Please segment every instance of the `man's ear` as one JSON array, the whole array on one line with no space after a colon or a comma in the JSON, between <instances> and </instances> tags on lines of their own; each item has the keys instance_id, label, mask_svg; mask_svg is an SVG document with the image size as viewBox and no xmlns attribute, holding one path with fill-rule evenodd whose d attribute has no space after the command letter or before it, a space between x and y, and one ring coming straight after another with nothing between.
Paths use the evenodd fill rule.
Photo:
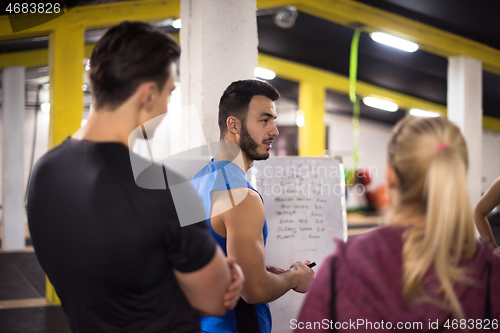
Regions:
<instances>
[{"instance_id":1,"label":"man's ear","mask_svg":"<svg viewBox=\"0 0 500 333\"><path fill-rule=\"evenodd\" d=\"M390 165L388 164L386 168L386 176L387 188L391 190L394 190L399 188L399 180L396 173L394 168Z\"/></svg>"},{"instance_id":2,"label":"man's ear","mask_svg":"<svg viewBox=\"0 0 500 333\"><path fill-rule=\"evenodd\" d=\"M226 124L229 132L235 135L239 135L240 133L241 124L240 120L233 116L229 116L226 121Z\"/></svg>"},{"instance_id":3,"label":"man's ear","mask_svg":"<svg viewBox=\"0 0 500 333\"><path fill-rule=\"evenodd\" d=\"M139 91L141 106L141 108L146 110L147 111L151 111L153 108L157 97L158 91L157 85L153 82L145 82L138 87Z\"/></svg>"}]
</instances>

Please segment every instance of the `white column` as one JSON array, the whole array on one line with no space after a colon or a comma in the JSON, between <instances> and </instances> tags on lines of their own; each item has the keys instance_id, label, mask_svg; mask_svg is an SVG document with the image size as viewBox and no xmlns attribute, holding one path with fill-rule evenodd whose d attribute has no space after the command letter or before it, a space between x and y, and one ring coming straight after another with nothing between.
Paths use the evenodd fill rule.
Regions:
<instances>
[{"instance_id":1,"label":"white column","mask_svg":"<svg viewBox=\"0 0 500 333\"><path fill-rule=\"evenodd\" d=\"M481 195L482 173L482 117L483 113L482 104L482 66L481 61L463 56L449 57L448 70L448 85L447 96L448 118L458 126L459 126L466 140L468 148L469 158L468 184L472 208L476 205Z\"/></svg>"},{"instance_id":2,"label":"white column","mask_svg":"<svg viewBox=\"0 0 500 333\"><path fill-rule=\"evenodd\" d=\"M3 69L2 81L3 99L3 120L3 141L3 214L2 237L2 248L6 251L24 250L25 246L25 207L24 196L25 192L24 181L24 160L23 156L24 152L24 124L25 102L25 68L20 66Z\"/></svg>"},{"instance_id":3,"label":"white column","mask_svg":"<svg viewBox=\"0 0 500 333\"><path fill-rule=\"evenodd\" d=\"M180 70L182 101L183 107L195 104L207 140L211 142L219 142L219 132L217 119L219 99L227 86L235 80L254 78L253 72L258 63L258 42L256 18L256 0L237 1L231 0L181 0L181 22L180 39L182 51L180 60L181 64ZM190 138L196 134L191 132ZM184 136L183 140L190 139Z\"/></svg>"}]
</instances>

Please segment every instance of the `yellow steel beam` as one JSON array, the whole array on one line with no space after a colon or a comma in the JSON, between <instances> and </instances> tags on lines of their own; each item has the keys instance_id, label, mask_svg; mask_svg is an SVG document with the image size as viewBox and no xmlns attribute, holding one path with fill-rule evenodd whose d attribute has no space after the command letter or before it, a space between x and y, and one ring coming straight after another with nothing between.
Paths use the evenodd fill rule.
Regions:
<instances>
[{"instance_id":1,"label":"yellow steel beam","mask_svg":"<svg viewBox=\"0 0 500 333\"><path fill-rule=\"evenodd\" d=\"M499 132L500 134L500 119L498 118L493 117L489 116L483 116L483 129L486 129L492 131Z\"/></svg>"},{"instance_id":2,"label":"yellow steel beam","mask_svg":"<svg viewBox=\"0 0 500 333\"><path fill-rule=\"evenodd\" d=\"M0 39L12 39L23 38L42 35L47 35L52 31L58 28L78 24L84 27L84 29L93 29L107 27L117 24L125 20L150 21L163 20L169 18L178 18L180 11L180 0L143 0L141 1L124 1L112 3L95 5L81 6L75 7L65 14L53 20L23 31L13 33L10 25L9 18L5 15L0 17ZM12 15L13 19L30 21L34 18L33 14L21 14L17 15Z\"/></svg>"},{"instance_id":3,"label":"yellow steel beam","mask_svg":"<svg viewBox=\"0 0 500 333\"><path fill-rule=\"evenodd\" d=\"M55 290L55 289L50 281L46 275L46 297L49 302L54 305L60 305L61 303L59 298Z\"/></svg>"},{"instance_id":4,"label":"yellow steel beam","mask_svg":"<svg viewBox=\"0 0 500 333\"><path fill-rule=\"evenodd\" d=\"M39 50L25 51L17 52L13 52L0 54L0 69L7 67L16 66L24 66L27 68L35 67L46 66L48 62L48 53L46 49L41 49Z\"/></svg>"},{"instance_id":5,"label":"yellow steel beam","mask_svg":"<svg viewBox=\"0 0 500 333\"><path fill-rule=\"evenodd\" d=\"M353 22L358 22L367 26L367 32L379 31L384 32L410 40L419 44L422 50L444 57L456 56L461 55L477 59L482 61L484 69L493 73L500 74L500 50L485 45L480 43L430 26L419 22L415 21L351 0L257 0L257 6L261 9L292 5L302 12L346 26L350 26Z\"/></svg>"},{"instance_id":6,"label":"yellow steel beam","mask_svg":"<svg viewBox=\"0 0 500 333\"><path fill-rule=\"evenodd\" d=\"M94 48L97 43L93 43L91 44L85 44L84 49L84 57L86 58L90 58L92 52Z\"/></svg>"},{"instance_id":7,"label":"yellow steel beam","mask_svg":"<svg viewBox=\"0 0 500 333\"><path fill-rule=\"evenodd\" d=\"M27 68L46 66L48 63L48 53L47 49L41 49L37 50L14 52L0 54L0 69L7 67L16 66L24 66ZM84 45L84 57L89 58L94 47L95 47L96 43L90 43ZM177 42L179 39L179 34L170 34Z\"/></svg>"},{"instance_id":8,"label":"yellow steel beam","mask_svg":"<svg viewBox=\"0 0 500 333\"><path fill-rule=\"evenodd\" d=\"M349 93L349 79L347 77L323 70L286 60L267 55L261 53L259 56L259 66L274 71L280 77L298 82L309 81L319 84L326 88L345 94ZM370 84L364 82L358 81L356 87L357 94L364 97L371 96L382 98L393 102L402 108L410 109L414 108L431 111L435 111L446 114L446 106L424 100Z\"/></svg>"},{"instance_id":9,"label":"yellow steel beam","mask_svg":"<svg viewBox=\"0 0 500 333\"><path fill-rule=\"evenodd\" d=\"M126 1L97 5L76 7L66 15L70 14L75 9L75 16L84 24L86 29L93 29L112 26L117 24L125 20L134 21L158 21L170 18L176 19L180 17L180 0L143 0L139 1Z\"/></svg>"},{"instance_id":10,"label":"yellow steel beam","mask_svg":"<svg viewBox=\"0 0 500 333\"><path fill-rule=\"evenodd\" d=\"M49 81L51 85L50 90L50 103L49 148L53 147L61 142L80 128L83 112L83 92L82 87L83 83L84 57L84 28L78 25L75 25L57 29L50 34L49 41Z\"/></svg>"},{"instance_id":11,"label":"yellow steel beam","mask_svg":"<svg viewBox=\"0 0 500 333\"><path fill-rule=\"evenodd\" d=\"M324 120L325 111L326 91L323 85L313 80L307 80L299 83L299 109L304 112L305 124L301 127L299 127L299 156L322 156L325 149L326 141L326 130Z\"/></svg>"},{"instance_id":12,"label":"yellow steel beam","mask_svg":"<svg viewBox=\"0 0 500 333\"><path fill-rule=\"evenodd\" d=\"M301 4L301 0L257 0L257 5L258 9L269 9L288 6L294 6L298 8L299 8ZM313 1L317 1L315 0L310 0Z\"/></svg>"}]
</instances>

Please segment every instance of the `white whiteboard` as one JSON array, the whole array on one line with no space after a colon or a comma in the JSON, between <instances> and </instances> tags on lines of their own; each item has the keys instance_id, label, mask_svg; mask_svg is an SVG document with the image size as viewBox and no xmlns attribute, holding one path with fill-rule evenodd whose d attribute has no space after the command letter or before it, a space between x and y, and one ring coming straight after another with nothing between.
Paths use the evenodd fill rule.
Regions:
<instances>
[{"instance_id":1,"label":"white whiteboard","mask_svg":"<svg viewBox=\"0 0 500 333\"><path fill-rule=\"evenodd\" d=\"M249 181L259 192L263 197L268 227L268 235L266 249L266 264L279 266L287 270L293 262L309 260L317 263L316 272L327 256L333 253L335 246L333 238L347 239L347 226L346 222L344 173L342 164L334 158L318 157L272 157L264 161L255 161L247 176ZM290 332L290 319L296 319L305 296L292 290L270 304L273 323L272 333Z\"/></svg>"}]
</instances>

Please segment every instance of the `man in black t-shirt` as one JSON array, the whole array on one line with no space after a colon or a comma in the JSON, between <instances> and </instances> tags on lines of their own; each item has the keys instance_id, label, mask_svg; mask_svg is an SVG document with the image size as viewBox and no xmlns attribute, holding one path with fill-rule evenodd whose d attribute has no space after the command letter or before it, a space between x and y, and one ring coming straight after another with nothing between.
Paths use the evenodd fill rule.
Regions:
<instances>
[{"instance_id":1,"label":"man in black t-shirt","mask_svg":"<svg viewBox=\"0 0 500 333\"><path fill-rule=\"evenodd\" d=\"M102 332L200 332L198 315L221 315L236 305L243 280L241 269L231 260L227 260L209 234L205 223L197 223L181 228L166 177L163 191L139 188L134 179L128 147L128 137L133 130L147 121L166 112L168 99L174 87L175 63L179 56L179 47L171 38L145 23L125 22L108 30L95 48L90 59L91 68L89 73L93 90L95 110L90 114L87 124L69 138L43 156L36 165L29 185L28 202L28 221L35 251L41 265L59 296L73 332L97 333ZM137 183L149 173L166 173L161 166L153 165L138 176ZM194 209L201 205L198 196L193 191L192 204Z\"/></svg>"}]
</instances>

